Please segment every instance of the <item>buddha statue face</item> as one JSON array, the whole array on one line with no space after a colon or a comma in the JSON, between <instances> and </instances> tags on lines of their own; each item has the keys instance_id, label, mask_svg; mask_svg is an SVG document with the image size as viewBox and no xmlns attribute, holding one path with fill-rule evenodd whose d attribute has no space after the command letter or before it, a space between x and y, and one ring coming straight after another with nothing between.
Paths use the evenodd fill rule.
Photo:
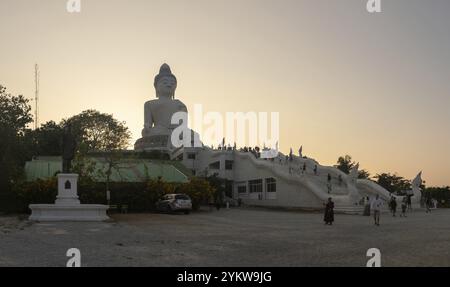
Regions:
<instances>
[{"instance_id":1,"label":"buddha statue face","mask_svg":"<svg viewBox=\"0 0 450 287\"><path fill-rule=\"evenodd\" d=\"M173 77L168 76L164 76L157 81L156 86L156 94L158 98L166 98L173 99L177 85L177 80Z\"/></svg>"},{"instance_id":2,"label":"buddha statue face","mask_svg":"<svg viewBox=\"0 0 450 287\"><path fill-rule=\"evenodd\" d=\"M173 99L174 97L175 90L177 86L177 81L176 77L172 74L170 67L166 64L163 64L160 68L159 74L157 75L156 76L154 82L154 86L156 90L156 95L158 98Z\"/></svg>"}]
</instances>

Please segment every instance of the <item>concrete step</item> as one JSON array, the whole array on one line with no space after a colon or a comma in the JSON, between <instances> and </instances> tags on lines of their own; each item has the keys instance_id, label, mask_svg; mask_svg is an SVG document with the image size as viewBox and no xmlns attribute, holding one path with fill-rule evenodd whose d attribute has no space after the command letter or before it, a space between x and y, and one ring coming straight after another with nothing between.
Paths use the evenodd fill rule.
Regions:
<instances>
[{"instance_id":1,"label":"concrete step","mask_svg":"<svg viewBox=\"0 0 450 287\"><path fill-rule=\"evenodd\" d=\"M363 214L364 208L363 206L353 206L350 205L346 206L335 206L334 210L336 214L337 213L350 214L357 215L361 215Z\"/></svg>"}]
</instances>

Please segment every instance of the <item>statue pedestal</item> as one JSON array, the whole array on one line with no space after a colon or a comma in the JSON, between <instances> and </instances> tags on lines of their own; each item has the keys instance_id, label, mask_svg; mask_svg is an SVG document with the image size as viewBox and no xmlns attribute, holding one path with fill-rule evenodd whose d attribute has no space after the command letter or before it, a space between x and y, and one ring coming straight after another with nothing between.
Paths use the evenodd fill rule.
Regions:
<instances>
[{"instance_id":1,"label":"statue pedestal","mask_svg":"<svg viewBox=\"0 0 450 287\"><path fill-rule=\"evenodd\" d=\"M77 193L77 186L78 174L58 174L58 193L55 204L33 204L28 207L33 211L29 219L29 220L36 221L103 221L110 218L105 214L109 206L103 205L80 204Z\"/></svg>"},{"instance_id":2,"label":"statue pedestal","mask_svg":"<svg viewBox=\"0 0 450 287\"><path fill-rule=\"evenodd\" d=\"M149 151L154 150L169 151L171 146L169 143L170 136L166 135L152 135L154 136L149 136L141 138L137 140L133 148L137 151Z\"/></svg>"},{"instance_id":3,"label":"statue pedestal","mask_svg":"<svg viewBox=\"0 0 450 287\"><path fill-rule=\"evenodd\" d=\"M78 174L58 174L58 194L55 203L57 205L79 205L80 203L77 193L77 186Z\"/></svg>"}]
</instances>

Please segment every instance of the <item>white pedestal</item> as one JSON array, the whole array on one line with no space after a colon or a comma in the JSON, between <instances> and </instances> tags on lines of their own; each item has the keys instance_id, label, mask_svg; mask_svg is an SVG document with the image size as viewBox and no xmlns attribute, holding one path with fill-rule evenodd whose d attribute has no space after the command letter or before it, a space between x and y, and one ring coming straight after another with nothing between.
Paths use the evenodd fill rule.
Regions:
<instances>
[{"instance_id":1,"label":"white pedestal","mask_svg":"<svg viewBox=\"0 0 450 287\"><path fill-rule=\"evenodd\" d=\"M105 214L109 206L103 205L98 205L80 204L77 193L77 186L78 174L58 174L58 193L55 204L38 204L30 205L29 208L33 211L29 219L29 220L36 221L103 221L110 218Z\"/></svg>"},{"instance_id":2,"label":"white pedestal","mask_svg":"<svg viewBox=\"0 0 450 287\"><path fill-rule=\"evenodd\" d=\"M79 198L77 194L77 186L78 174L58 174L58 194L55 203L57 205L79 205L80 203Z\"/></svg>"}]
</instances>

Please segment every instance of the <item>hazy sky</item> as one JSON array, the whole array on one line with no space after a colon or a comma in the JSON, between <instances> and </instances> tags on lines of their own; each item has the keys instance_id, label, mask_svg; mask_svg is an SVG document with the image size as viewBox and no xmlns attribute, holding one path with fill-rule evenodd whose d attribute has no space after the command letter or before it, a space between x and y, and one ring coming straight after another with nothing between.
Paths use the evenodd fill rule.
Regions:
<instances>
[{"instance_id":1,"label":"hazy sky","mask_svg":"<svg viewBox=\"0 0 450 287\"><path fill-rule=\"evenodd\" d=\"M323 164L332 165L340 155L349 154L373 174L384 171L397 173L411 179L422 169L428 185L450 185L450 16L450 0L382 0L382 13L368 14L365 0L81 0L82 12L70 15L66 10L66 0L0 0L0 84L6 86L9 92L32 98L34 90L34 63L38 63L41 71L40 108L40 121L59 120L90 108L109 113L126 122L133 134L133 141L139 137L143 124L143 103L154 98L153 79L162 63L167 62L178 79L177 97L191 109L195 103L203 103L205 111L280 111L280 144L283 151L303 145L305 154L316 159Z\"/></svg>"}]
</instances>

